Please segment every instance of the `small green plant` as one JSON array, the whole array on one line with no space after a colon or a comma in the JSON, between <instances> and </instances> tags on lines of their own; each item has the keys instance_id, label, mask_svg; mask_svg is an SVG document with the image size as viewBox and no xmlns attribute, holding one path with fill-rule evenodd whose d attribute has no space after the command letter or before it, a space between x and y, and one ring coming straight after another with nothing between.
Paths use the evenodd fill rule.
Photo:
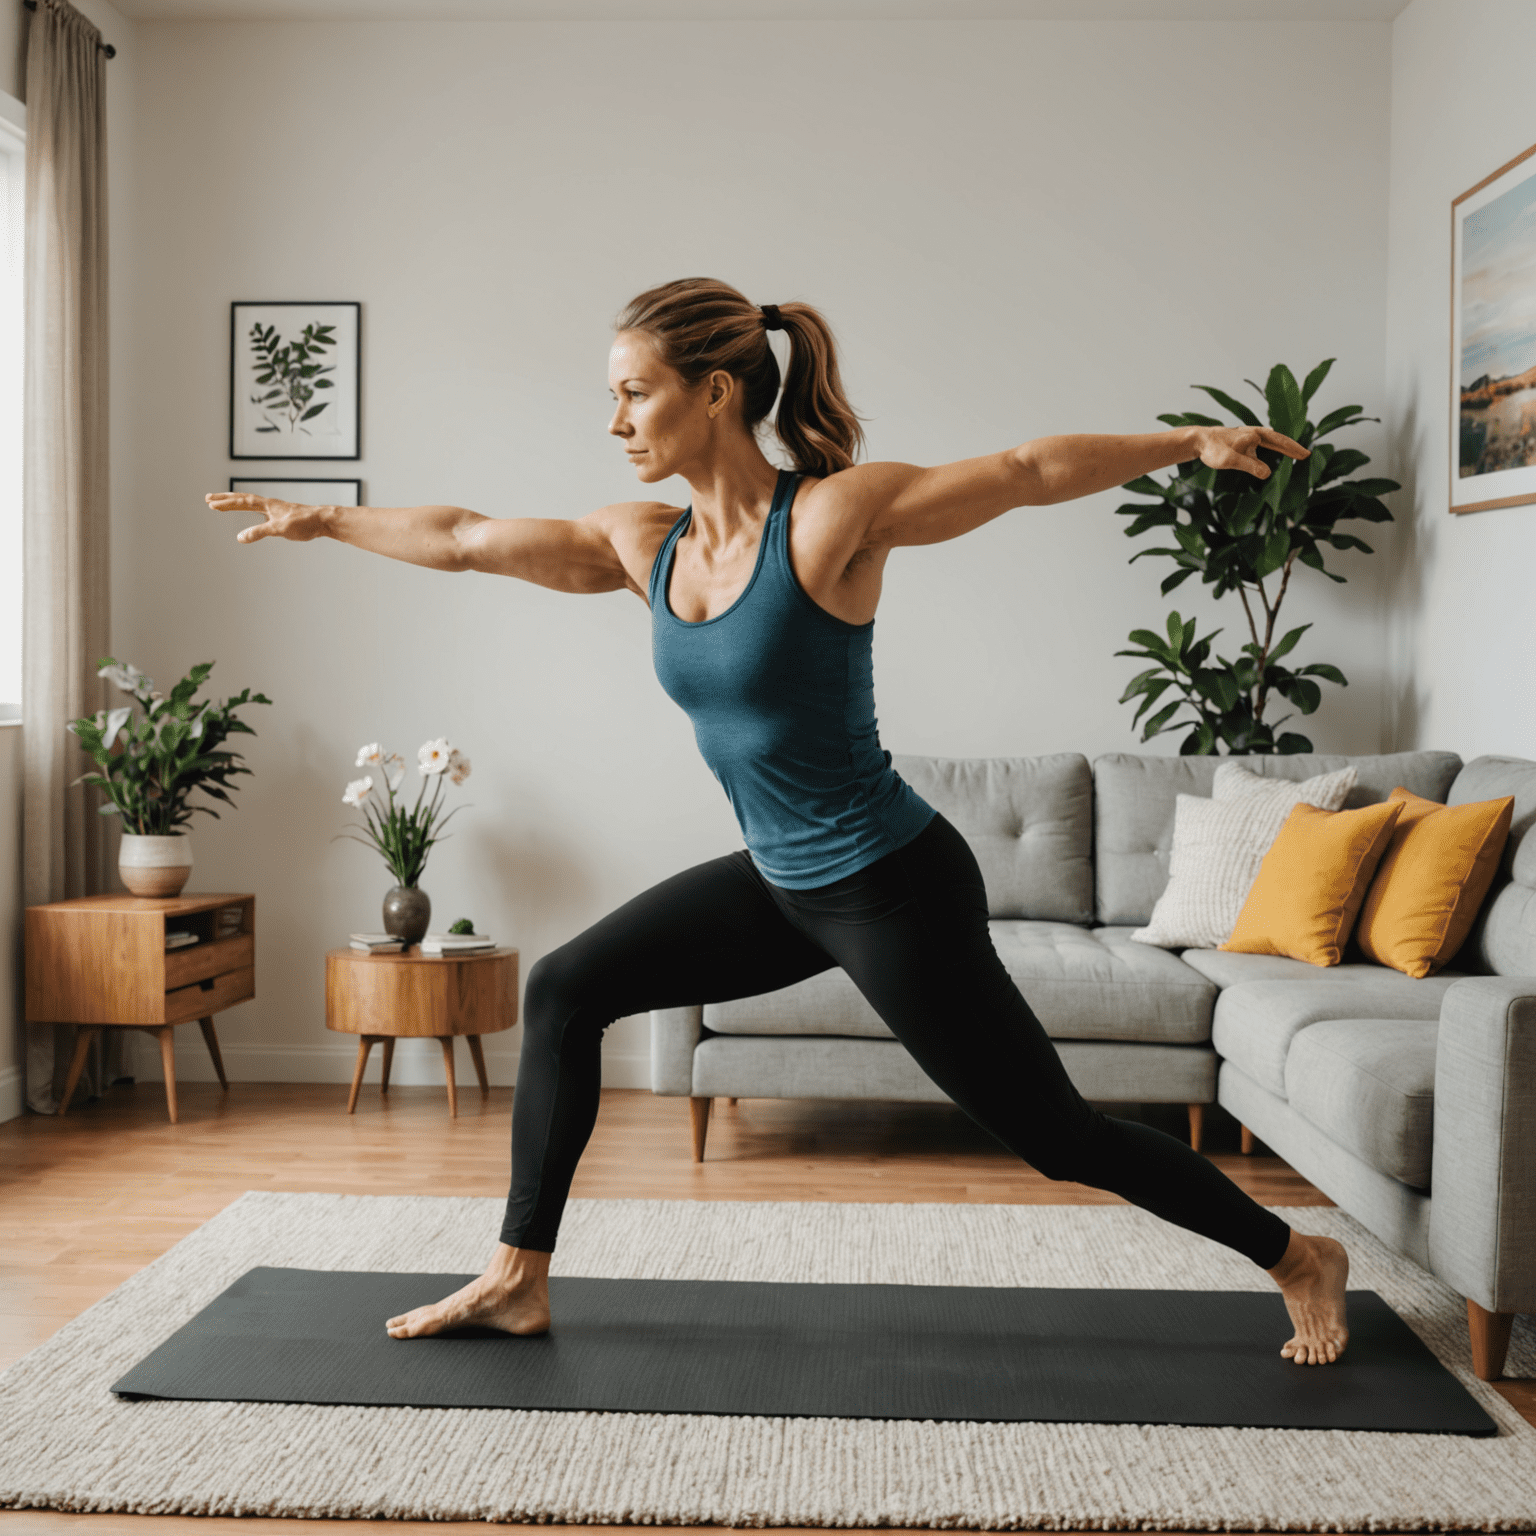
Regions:
<instances>
[{"instance_id":1,"label":"small green plant","mask_svg":"<svg viewBox=\"0 0 1536 1536\"><path fill-rule=\"evenodd\" d=\"M248 703L271 704L270 699L247 689L219 703L194 698L215 663L199 663L166 695L154 690L153 680L133 666L104 657L97 672L134 698L142 713L131 704L68 723L100 770L77 781L97 786L109 797L99 813L121 815L124 831L140 835L174 835L198 811L219 818L210 805L187 803L195 790L231 805L232 778L251 772L240 755L221 746L230 734L257 734L234 713Z\"/></svg>"},{"instance_id":2,"label":"small green plant","mask_svg":"<svg viewBox=\"0 0 1536 1536\"><path fill-rule=\"evenodd\" d=\"M288 429L310 435L303 424L319 416L331 402L324 399L312 404L316 391L333 389L333 381L323 376L335 371L335 365L322 365L325 350L335 345L334 325L308 323L297 341L283 343L275 327L256 322L250 330L251 348L258 358L256 384L266 386L265 393L249 397L263 414L264 424L255 428L256 433L278 433L283 429L274 417L285 418Z\"/></svg>"},{"instance_id":3,"label":"small green plant","mask_svg":"<svg viewBox=\"0 0 1536 1536\"><path fill-rule=\"evenodd\" d=\"M473 921L466 918L461 918L453 923L447 931L453 935L473 935L475 931Z\"/></svg>"},{"instance_id":4,"label":"small green plant","mask_svg":"<svg viewBox=\"0 0 1536 1536\"><path fill-rule=\"evenodd\" d=\"M1313 750L1307 736L1277 729L1290 715L1271 722L1265 713L1276 695L1307 716L1321 704L1320 680L1348 686L1343 672L1329 663L1313 663L1294 669L1282 665L1311 624L1276 635L1278 616L1298 561L1341 583L1347 578L1325 567L1324 548L1373 551L1362 539L1337 527L1346 520L1390 521L1393 516L1379 498L1400 486L1385 478L1345 479L1370 461L1363 452L1322 441L1340 429L1368 420L1357 404L1338 407L1314 424L1307 416L1308 405L1334 363L1328 358L1309 373L1301 386L1284 363L1272 368L1264 388L1246 379L1266 402L1270 427L1312 450L1309 458L1299 461L1261 447L1256 454L1271 470L1265 481L1240 470L1213 470L1197 459L1177 464L1167 485L1143 475L1122 488L1155 501L1124 504L1116 511L1133 519L1126 536L1167 529L1176 543L1139 550L1131 561L1150 555L1171 558L1177 568L1160 583L1165 596L1195 574L1219 598L1235 591L1241 600L1250 638L1233 661L1212 651L1220 628L1200 636L1195 619L1169 613L1164 636L1151 629L1134 629L1128 637L1135 648L1116 652L1155 663L1130 681L1120 702L1140 701L1132 724L1146 717L1142 742L1166 731L1186 730L1180 754L1288 754ZM1253 410L1216 387L1195 385L1246 426L1262 425ZM1159 415L1169 426L1226 426L1222 421L1192 412ZM1159 704L1171 689L1178 697Z\"/></svg>"},{"instance_id":5,"label":"small green plant","mask_svg":"<svg viewBox=\"0 0 1536 1536\"><path fill-rule=\"evenodd\" d=\"M442 738L425 742L418 750L418 766L421 782L414 805L408 809L396 797L405 776L405 760L374 742L359 749L355 766L375 768L383 777L385 794L382 803L372 774L347 783L342 802L361 811L364 825L342 835L379 851L399 886L416 887L430 852L456 810L442 813L443 786L445 779L459 786L470 776L471 762Z\"/></svg>"}]
</instances>

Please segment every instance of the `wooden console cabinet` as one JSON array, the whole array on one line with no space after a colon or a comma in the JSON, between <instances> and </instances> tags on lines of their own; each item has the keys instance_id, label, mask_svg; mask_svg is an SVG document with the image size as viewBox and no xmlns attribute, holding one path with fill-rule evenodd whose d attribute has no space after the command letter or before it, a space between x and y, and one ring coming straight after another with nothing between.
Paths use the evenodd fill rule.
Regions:
<instances>
[{"instance_id":1,"label":"wooden console cabinet","mask_svg":"<svg viewBox=\"0 0 1536 1536\"><path fill-rule=\"evenodd\" d=\"M59 1113L64 1115L83 1069L91 1040L104 1028L136 1028L156 1036L160 1043L169 1119L177 1121L173 1031L176 1024L197 1019L222 1086L228 1088L212 1015L254 996L255 897L248 894L216 894L157 899L120 895L95 896L29 908L25 914L25 1018L30 1023L71 1023L80 1027ZM167 951L165 934L172 929L197 933L198 943Z\"/></svg>"}]
</instances>

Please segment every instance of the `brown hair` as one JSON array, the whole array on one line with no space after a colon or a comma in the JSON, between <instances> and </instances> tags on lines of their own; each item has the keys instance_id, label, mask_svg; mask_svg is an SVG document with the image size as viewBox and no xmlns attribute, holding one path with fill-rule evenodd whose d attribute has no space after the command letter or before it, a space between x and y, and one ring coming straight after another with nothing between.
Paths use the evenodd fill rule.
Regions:
<instances>
[{"instance_id":1,"label":"brown hair","mask_svg":"<svg viewBox=\"0 0 1536 1536\"><path fill-rule=\"evenodd\" d=\"M694 386L716 370L727 372L742 385L744 423L752 430L767 417L780 386L780 370L768 341L767 314L730 285L707 278L685 278L661 285L636 296L615 319L615 331L639 330L651 339L661 360ZM800 473L824 477L850 466L865 440L860 421L842 390L832 330L818 311L808 304L794 302L768 308L789 339L790 355L774 429Z\"/></svg>"}]
</instances>

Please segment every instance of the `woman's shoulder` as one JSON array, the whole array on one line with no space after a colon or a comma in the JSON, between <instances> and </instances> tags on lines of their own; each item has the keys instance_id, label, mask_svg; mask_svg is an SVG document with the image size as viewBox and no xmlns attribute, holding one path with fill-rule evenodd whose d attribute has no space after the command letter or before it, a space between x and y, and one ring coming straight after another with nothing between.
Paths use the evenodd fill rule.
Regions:
<instances>
[{"instance_id":1,"label":"woman's shoulder","mask_svg":"<svg viewBox=\"0 0 1536 1536\"><path fill-rule=\"evenodd\" d=\"M632 589L643 596L647 589L650 570L668 533L686 509L659 502L634 501L609 504L584 518L603 533L625 567Z\"/></svg>"}]
</instances>

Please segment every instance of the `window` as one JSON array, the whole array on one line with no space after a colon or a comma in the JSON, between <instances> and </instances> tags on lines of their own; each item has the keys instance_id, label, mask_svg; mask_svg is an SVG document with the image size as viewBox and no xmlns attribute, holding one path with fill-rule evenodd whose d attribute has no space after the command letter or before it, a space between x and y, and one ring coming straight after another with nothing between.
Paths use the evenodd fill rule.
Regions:
<instances>
[{"instance_id":1,"label":"window","mask_svg":"<svg viewBox=\"0 0 1536 1536\"><path fill-rule=\"evenodd\" d=\"M22 478L23 328L24 107L6 94L0 92L0 721L20 719L22 619Z\"/></svg>"}]
</instances>

